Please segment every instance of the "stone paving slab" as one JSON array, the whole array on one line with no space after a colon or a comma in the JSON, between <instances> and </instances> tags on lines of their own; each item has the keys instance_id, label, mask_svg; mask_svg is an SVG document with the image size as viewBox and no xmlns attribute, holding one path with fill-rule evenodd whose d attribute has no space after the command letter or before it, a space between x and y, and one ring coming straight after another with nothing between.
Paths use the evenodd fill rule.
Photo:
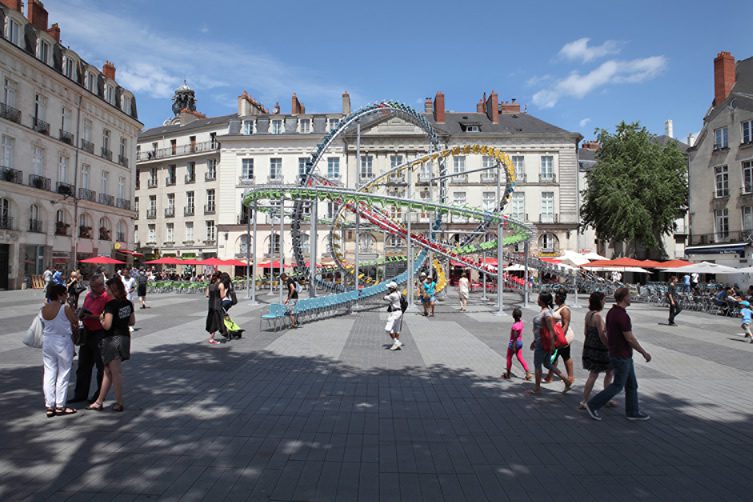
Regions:
<instances>
[{"instance_id":1,"label":"stone paving slab","mask_svg":"<svg viewBox=\"0 0 753 502\"><path fill-rule=\"evenodd\" d=\"M40 304L38 291L0 293L0 372L0 401L6 426L0 431L0 499L5 500L446 500L450 501L575 499L654 500L749 500L753 482L748 473L753 441L753 391L751 384L753 345L741 343L737 320L683 311L678 329L660 325L667 311L639 304L630 308L636 334L655 359L650 364L636 360L642 408L653 416L649 423L626 422L620 408L604 410L604 421L595 423L577 408L585 375L580 363L584 309L574 309L576 386L571 394L560 394L561 385L549 385L541 397L528 397L529 382L500 380L511 318L494 316L491 306L474 301L470 313L459 313L451 301L440 303L434 319L407 313L402 334L404 350L391 352L383 328L387 313L380 309L309 323L297 330L259 332L259 316L265 307L241 301L230 313L247 330L243 339L219 346L208 346L203 328L206 300L200 295L152 295L148 311L138 311L132 358L124 364L126 412L86 412L50 419L43 416L41 352L21 345L20 338ZM524 309L527 344L535 308ZM505 297L508 314L516 297Z\"/></svg>"}]
</instances>

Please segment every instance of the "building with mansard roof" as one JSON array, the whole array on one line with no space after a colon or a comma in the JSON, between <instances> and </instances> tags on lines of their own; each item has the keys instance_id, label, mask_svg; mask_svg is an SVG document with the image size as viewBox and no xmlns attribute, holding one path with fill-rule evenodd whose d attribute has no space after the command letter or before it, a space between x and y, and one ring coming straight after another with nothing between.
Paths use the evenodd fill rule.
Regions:
<instances>
[{"instance_id":1,"label":"building with mansard roof","mask_svg":"<svg viewBox=\"0 0 753 502\"><path fill-rule=\"evenodd\" d=\"M17 289L31 284L31 278L42 273L46 266L52 264L71 269L78 260L95 255L113 255L125 259L133 248L132 222L135 215L132 209L136 140L140 128L134 95L117 83L115 65L108 61L99 69L83 60L78 54L61 43L61 27L56 24L48 25L48 14L40 0L29 0L26 17L20 0L0 0L0 130L0 289Z\"/></svg>"}]
</instances>

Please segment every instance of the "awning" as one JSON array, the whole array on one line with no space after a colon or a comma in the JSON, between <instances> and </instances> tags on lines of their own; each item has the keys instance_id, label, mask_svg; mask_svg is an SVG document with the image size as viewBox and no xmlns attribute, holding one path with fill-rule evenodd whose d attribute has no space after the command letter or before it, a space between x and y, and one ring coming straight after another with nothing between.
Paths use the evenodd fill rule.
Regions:
<instances>
[{"instance_id":1,"label":"awning","mask_svg":"<svg viewBox=\"0 0 753 502\"><path fill-rule=\"evenodd\" d=\"M727 244L706 245L700 246L691 246L685 248L685 254L731 254L735 253L741 256L744 256L745 252L746 243L731 243Z\"/></svg>"},{"instance_id":2,"label":"awning","mask_svg":"<svg viewBox=\"0 0 753 502\"><path fill-rule=\"evenodd\" d=\"M143 254L135 251L124 249L116 249L116 252L137 257L142 257L145 255Z\"/></svg>"}]
</instances>

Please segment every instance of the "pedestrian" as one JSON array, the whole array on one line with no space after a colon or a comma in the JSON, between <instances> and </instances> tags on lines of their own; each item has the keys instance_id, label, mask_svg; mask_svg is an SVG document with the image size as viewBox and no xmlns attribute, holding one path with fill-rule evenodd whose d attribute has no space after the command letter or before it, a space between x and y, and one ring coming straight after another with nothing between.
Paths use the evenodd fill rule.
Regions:
<instances>
[{"instance_id":1,"label":"pedestrian","mask_svg":"<svg viewBox=\"0 0 753 502\"><path fill-rule=\"evenodd\" d=\"M100 321L100 316L104 312L105 306L111 299L106 290L104 278L99 274L94 274L89 281L89 290L85 297L79 316L84 326L83 338L80 342L78 365L76 373L76 384L73 398L70 402L94 402L100 394L104 370L104 366L100 349L100 342L106 333ZM95 365L97 370L97 384L96 391L90 399L89 394L92 372Z\"/></svg>"},{"instance_id":2,"label":"pedestrian","mask_svg":"<svg viewBox=\"0 0 753 502\"><path fill-rule=\"evenodd\" d=\"M232 298L232 281L229 274L223 271L220 276L220 280L224 287L225 291L225 295L222 299L222 308L226 314L233 305Z\"/></svg>"},{"instance_id":3,"label":"pedestrian","mask_svg":"<svg viewBox=\"0 0 753 502\"><path fill-rule=\"evenodd\" d=\"M47 294L48 303L42 307L40 314L43 324L43 333L42 350L44 370L43 385L47 417L74 414L76 410L66 406L67 400L67 392L74 351L74 347L72 335L78 328L78 319L74 312L66 302L67 298L67 292L64 285L54 284L49 287Z\"/></svg>"},{"instance_id":4,"label":"pedestrian","mask_svg":"<svg viewBox=\"0 0 753 502\"><path fill-rule=\"evenodd\" d=\"M120 277L123 284L126 292L126 299L132 302L132 303L136 301L137 295L137 282L135 278L130 274L129 275L128 269L125 268L120 270ZM134 331L134 326L129 324L128 328L131 333Z\"/></svg>"},{"instance_id":5,"label":"pedestrian","mask_svg":"<svg viewBox=\"0 0 753 502\"><path fill-rule=\"evenodd\" d=\"M70 275L69 281L67 282L66 287L68 295L68 303L74 311L78 309L78 303L80 295L86 289L83 285L81 280L80 273L76 271L72 271Z\"/></svg>"},{"instance_id":6,"label":"pedestrian","mask_svg":"<svg viewBox=\"0 0 753 502\"><path fill-rule=\"evenodd\" d=\"M676 316L680 312L681 308L679 302L679 298L677 294L677 277L673 275L670 279L666 295L669 306L669 318L668 322L669 326L677 326L674 321Z\"/></svg>"},{"instance_id":7,"label":"pedestrian","mask_svg":"<svg viewBox=\"0 0 753 502\"><path fill-rule=\"evenodd\" d=\"M298 284L292 277L288 277L284 271L280 277L286 285L287 292L287 296L284 303L287 307L287 312L289 316L291 324L291 328L298 328L299 326L296 317L295 310L298 299Z\"/></svg>"},{"instance_id":8,"label":"pedestrian","mask_svg":"<svg viewBox=\"0 0 753 502\"><path fill-rule=\"evenodd\" d=\"M691 274L691 282L693 290L693 291L697 291L698 290L699 282L699 274L695 272Z\"/></svg>"},{"instance_id":9,"label":"pedestrian","mask_svg":"<svg viewBox=\"0 0 753 502\"><path fill-rule=\"evenodd\" d=\"M686 274L683 275L683 291L686 293L690 293L691 289L691 279L690 275L686 273Z\"/></svg>"},{"instance_id":10,"label":"pedestrian","mask_svg":"<svg viewBox=\"0 0 753 502\"><path fill-rule=\"evenodd\" d=\"M220 280L220 274L216 272L210 277L210 282L206 290L205 295L208 299L208 311L205 326L206 331L210 333L208 342L213 345L222 343L215 339L215 333L218 331L225 336L226 332L224 322L224 316L222 309L221 300L225 293L224 288Z\"/></svg>"},{"instance_id":11,"label":"pedestrian","mask_svg":"<svg viewBox=\"0 0 753 502\"><path fill-rule=\"evenodd\" d=\"M613 379L613 372L610 365L605 324L601 315L605 302L605 295L601 292L593 292L589 298L589 312L585 315L584 337L584 345L582 355L583 368L590 372L584 385L583 397L578 409L584 409L599 374L604 373L604 388L607 388Z\"/></svg>"},{"instance_id":12,"label":"pedestrian","mask_svg":"<svg viewBox=\"0 0 753 502\"><path fill-rule=\"evenodd\" d=\"M112 385L116 400L111 409L116 412L124 412L124 406L122 386L123 381L122 372L122 362L130 359L130 351L131 339L128 327L135 325L135 310L133 304L128 298L122 280L118 278L112 278L107 281L108 293L111 298L107 303L103 312L100 317L100 321L105 331L104 337L100 340L100 349L105 369L100 392L98 398L86 409L96 411L103 411L104 402Z\"/></svg>"},{"instance_id":13,"label":"pedestrian","mask_svg":"<svg viewBox=\"0 0 753 502\"><path fill-rule=\"evenodd\" d=\"M632 331L631 319L626 310L631 304L630 292L628 288L622 287L617 289L614 295L616 303L610 310L606 317L606 327L608 347L610 362L614 371L614 378L612 383L586 403L586 409L593 420L601 420L599 410L621 391L625 389L625 407L627 420L639 421L647 420L651 417L639 411L638 388L632 356L634 350L642 354L646 362L651 362L651 356L640 344Z\"/></svg>"},{"instance_id":14,"label":"pedestrian","mask_svg":"<svg viewBox=\"0 0 753 502\"><path fill-rule=\"evenodd\" d=\"M143 309L149 308L146 304L145 299L147 294L148 278L143 268L141 268L138 275L137 282L137 290L138 298L140 302L140 308Z\"/></svg>"},{"instance_id":15,"label":"pedestrian","mask_svg":"<svg viewBox=\"0 0 753 502\"><path fill-rule=\"evenodd\" d=\"M530 380L532 375L526 362L523 356L523 337L524 323L522 320L522 310L518 307L514 307L512 314L514 322L511 328L507 351L506 366L506 371L502 376L503 379L511 379L512 356L515 355L525 371L525 380Z\"/></svg>"},{"instance_id":16,"label":"pedestrian","mask_svg":"<svg viewBox=\"0 0 753 502\"><path fill-rule=\"evenodd\" d=\"M436 299L435 295L436 291L436 282L429 276L425 276L422 286L424 293L423 297L425 314L430 317L434 317Z\"/></svg>"},{"instance_id":17,"label":"pedestrian","mask_svg":"<svg viewBox=\"0 0 753 502\"><path fill-rule=\"evenodd\" d=\"M571 309L566 305L567 291L563 288L559 288L555 294L555 302L557 309L553 312L555 321L561 325L569 345L558 348L553 362L555 367L557 367L557 361L560 357L565 364L567 374L569 383L572 385L574 381L574 366L572 361L570 344L574 338L574 334L571 325ZM552 380L552 371L550 370L544 382L549 384Z\"/></svg>"},{"instance_id":18,"label":"pedestrian","mask_svg":"<svg viewBox=\"0 0 753 502\"><path fill-rule=\"evenodd\" d=\"M52 268L49 264L45 269L43 273L44 287L43 294L46 298L48 288L51 282L53 274Z\"/></svg>"},{"instance_id":19,"label":"pedestrian","mask_svg":"<svg viewBox=\"0 0 753 502\"><path fill-rule=\"evenodd\" d=\"M551 354L554 349L554 330L553 299L551 293L547 292L543 292L539 294L537 303L540 308L539 314L534 317L533 324L534 340L530 347L534 352L534 364L535 384L534 389L529 393L536 394L540 392L542 376L542 366L550 370L562 380L565 386L563 393L569 391L571 386L567 378L562 374L560 370L552 365Z\"/></svg>"},{"instance_id":20,"label":"pedestrian","mask_svg":"<svg viewBox=\"0 0 753 502\"><path fill-rule=\"evenodd\" d=\"M458 291L460 306L460 311L464 312L467 311L467 305L469 296L469 292L470 288L468 277L466 272L463 272L458 282Z\"/></svg>"},{"instance_id":21,"label":"pedestrian","mask_svg":"<svg viewBox=\"0 0 753 502\"><path fill-rule=\"evenodd\" d=\"M393 341L390 351L401 350L403 343L399 340L402 324L403 312L402 308L401 293L398 292L398 287L397 283L393 281L388 284L388 293L383 299L388 302L388 309L389 315L384 329Z\"/></svg>"},{"instance_id":22,"label":"pedestrian","mask_svg":"<svg viewBox=\"0 0 753 502\"><path fill-rule=\"evenodd\" d=\"M741 326L744 332L744 336L746 339L750 338L750 343L753 343L753 333L751 333L751 328L750 328L753 316L753 310L751 310L751 305L748 300L744 300L739 303L741 308L740 313L742 318L741 322Z\"/></svg>"},{"instance_id":23,"label":"pedestrian","mask_svg":"<svg viewBox=\"0 0 753 502\"><path fill-rule=\"evenodd\" d=\"M61 285L65 285L62 275L61 267L58 265L54 271L52 275L51 282L53 284Z\"/></svg>"}]
</instances>

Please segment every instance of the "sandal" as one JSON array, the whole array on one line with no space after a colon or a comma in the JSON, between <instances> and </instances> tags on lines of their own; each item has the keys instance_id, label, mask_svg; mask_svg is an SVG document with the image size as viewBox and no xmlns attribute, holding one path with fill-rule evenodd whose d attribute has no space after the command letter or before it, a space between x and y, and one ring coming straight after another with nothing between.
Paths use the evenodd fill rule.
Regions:
<instances>
[{"instance_id":1,"label":"sandal","mask_svg":"<svg viewBox=\"0 0 753 502\"><path fill-rule=\"evenodd\" d=\"M46 410L46 414L47 418L51 418L55 416L56 414L56 412L54 408L47 408Z\"/></svg>"},{"instance_id":2,"label":"sandal","mask_svg":"<svg viewBox=\"0 0 753 502\"><path fill-rule=\"evenodd\" d=\"M221 343L221 342L213 338L212 338L208 340L208 343L212 345L217 345Z\"/></svg>"},{"instance_id":3,"label":"sandal","mask_svg":"<svg viewBox=\"0 0 753 502\"><path fill-rule=\"evenodd\" d=\"M112 405L111 409L115 412L122 412L124 411L124 407L123 405L119 403L116 403Z\"/></svg>"},{"instance_id":4,"label":"sandal","mask_svg":"<svg viewBox=\"0 0 753 502\"><path fill-rule=\"evenodd\" d=\"M525 379L526 381L530 381L532 379L533 375L529 372L527 374L526 372Z\"/></svg>"},{"instance_id":5,"label":"sandal","mask_svg":"<svg viewBox=\"0 0 753 502\"><path fill-rule=\"evenodd\" d=\"M103 404L95 402L86 407L85 409L91 411L95 411L99 412L103 411Z\"/></svg>"},{"instance_id":6,"label":"sandal","mask_svg":"<svg viewBox=\"0 0 753 502\"><path fill-rule=\"evenodd\" d=\"M61 415L69 415L76 414L77 410L73 408L68 407L64 407L62 408L56 408L55 410L55 414L60 416Z\"/></svg>"}]
</instances>

